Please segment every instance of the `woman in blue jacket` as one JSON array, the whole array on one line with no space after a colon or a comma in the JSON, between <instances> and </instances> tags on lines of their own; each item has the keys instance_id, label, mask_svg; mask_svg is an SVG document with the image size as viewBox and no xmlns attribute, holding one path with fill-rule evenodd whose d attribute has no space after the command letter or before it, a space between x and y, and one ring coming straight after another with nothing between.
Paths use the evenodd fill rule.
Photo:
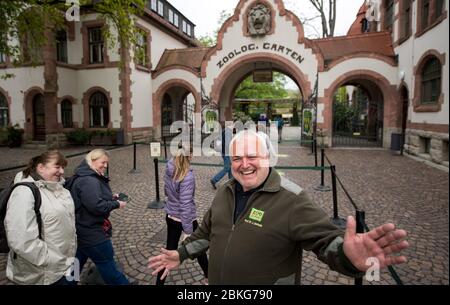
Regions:
<instances>
[{"instance_id":1,"label":"woman in blue jacket","mask_svg":"<svg viewBox=\"0 0 450 305\"><path fill-rule=\"evenodd\" d=\"M166 249L170 250L174 250L178 248L178 244L182 233L187 237L196 230L198 226L196 208L194 199L195 189L195 179L193 171L190 167L191 156L183 149L179 149L175 158L172 158L167 164L164 181L165 181L166 206L165 206L167 229L167 244ZM199 264L203 271L205 278L204 283L207 284L208 272L208 260L206 254L202 254L198 259ZM164 269L157 276L156 285L164 285L165 279L161 279Z\"/></svg>"},{"instance_id":2,"label":"woman in blue jacket","mask_svg":"<svg viewBox=\"0 0 450 305\"><path fill-rule=\"evenodd\" d=\"M112 225L108 218L112 210L125 207L126 202L118 200L117 195L113 195L109 184L109 180L104 174L109 162L109 153L102 149L94 149L86 155L85 159L81 163L75 171L75 175L67 182L66 186L71 192L75 205L76 226L78 245L76 257L79 261L80 273L88 258L92 260L96 266L98 271L106 284L111 285L118 285L129 284L127 278L118 270L114 260L114 249L111 241L112 229Z\"/></svg>"}]
</instances>

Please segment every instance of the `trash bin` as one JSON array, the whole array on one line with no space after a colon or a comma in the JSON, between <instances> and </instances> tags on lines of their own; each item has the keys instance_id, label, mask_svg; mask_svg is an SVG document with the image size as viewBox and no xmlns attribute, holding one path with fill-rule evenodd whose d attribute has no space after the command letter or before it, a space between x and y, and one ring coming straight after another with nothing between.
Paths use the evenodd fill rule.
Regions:
<instances>
[{"instance_id":1,"label":"trash bin","mask_svg":"<svg viewBox=\"0 0 450 305\"><path fill-rule=\"evenodd\" d=\"M403 145L403 138L401 133L392 133L391 136L391 144L390 149L396 151L400 151Z\"/></svg>"}]
</instances>

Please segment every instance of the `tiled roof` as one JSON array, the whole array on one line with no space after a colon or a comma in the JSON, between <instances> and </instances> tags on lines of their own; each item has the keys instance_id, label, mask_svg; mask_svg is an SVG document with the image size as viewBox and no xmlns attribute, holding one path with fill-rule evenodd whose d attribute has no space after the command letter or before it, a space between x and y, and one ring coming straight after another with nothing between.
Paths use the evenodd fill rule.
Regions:
<instances>
[{"instance_id":1,"label":"tiled roof","mask_svg":"<svg viewBox=\"0 0 450 305\"><path fill-rule=\"evenodd\" d=\"M155 70L155 72L159 71L167 67L172 66L182 66L196 70L200 69L204 57L210 48L186 48L184 49L166 49L163 54Z\"/></svg>"},{"instance_id":2,"label":"tiled roof","mask_svg":"<svg viewBox=\"0 0 450 305\"><path fill-rule=\"evenodd\" d=\"M391 33L387 32L377 32L375 33L367 33L358 35L337 37L312 40L315 45L319 48L324 58L325 65L327 65L333 61L344 57L359 53L373 53L379 55L386 56L394 59L395 55L392 43Z\"/></svg>"}]
</instances>

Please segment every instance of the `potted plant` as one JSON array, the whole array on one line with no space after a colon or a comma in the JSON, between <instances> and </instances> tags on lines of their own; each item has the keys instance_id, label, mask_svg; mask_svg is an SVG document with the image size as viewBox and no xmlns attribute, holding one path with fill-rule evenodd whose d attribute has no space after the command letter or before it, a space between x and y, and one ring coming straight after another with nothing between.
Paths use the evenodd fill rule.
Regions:
<instances>
[{"instance_id":1,"label":"potted plant","mask_svg":"<svg viewBox=\"0 0 450 305\"><path fill-rule=\"evenodd\" d=\"M20 128L18 124L13 125L15 126L11 126L7 127L7 143L10 148L16 147L20 147L22 143L22 136L24 132L24 130Z\"/></svg>"},{"instance_id":2,"label":"potted plant","mask_svg":"<svg viewBox=\"0 0 450 305\"><path fill-rule=\"evenodd\" d=\"M76 145L85 145L89 143L92 136L91 132L90 132L85 129L77 129L74 131L70 132L66 134L67 141L71 144Z\"/></svg>"}]
</instances>

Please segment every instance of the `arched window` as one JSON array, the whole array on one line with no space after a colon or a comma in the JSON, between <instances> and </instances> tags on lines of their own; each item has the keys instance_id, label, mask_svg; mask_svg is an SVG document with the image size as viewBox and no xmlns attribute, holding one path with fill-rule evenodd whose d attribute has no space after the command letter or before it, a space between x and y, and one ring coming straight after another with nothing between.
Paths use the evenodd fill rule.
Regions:
<instances>
[{"instance_id":1,"label":"arched window","mask_svg":"<svg viewBox=\"0 0 450 305\"><path fill-rule=\"evenodd\" d=\"M66 99L61 102L61 114L62 124L64 128L72 128L73 126L73 120L72 103L68 100Z\"/></svg>"},{"instance_id":2,"label":"arched window","mask_svg":"<svg viewBox=\"0 0 450 305\"><path fill-rule=\"evenodd\" d=\"M108 100L106 96L101 92L96 92L91 95L89 102L90 118L90 127L107 127L109 122L109 109Z\"/></svg>"},{"instance_id":3,"label":"arched window","mask_svg":"<svg viewBox=\"0 0 450 305\"><path fill-rule=\"evenodd\" d=\"M9 113L8 109L8 105L7 101L5 97L1 92L0 94L0 128L9 126L8 125L9 121L8 113Z\"/></svg>"},{"instance_id":4,"label":"arched window","mask_svg":"<svg viewBox=\"0 0 450 305\"><path fill-rule=\"evenodd\" d=\"M440 62L436 57L431 57L425 64L421 72L421 104L437 104L441 93L441 72L442 68Z\"/></svg>"}]
</instances>

